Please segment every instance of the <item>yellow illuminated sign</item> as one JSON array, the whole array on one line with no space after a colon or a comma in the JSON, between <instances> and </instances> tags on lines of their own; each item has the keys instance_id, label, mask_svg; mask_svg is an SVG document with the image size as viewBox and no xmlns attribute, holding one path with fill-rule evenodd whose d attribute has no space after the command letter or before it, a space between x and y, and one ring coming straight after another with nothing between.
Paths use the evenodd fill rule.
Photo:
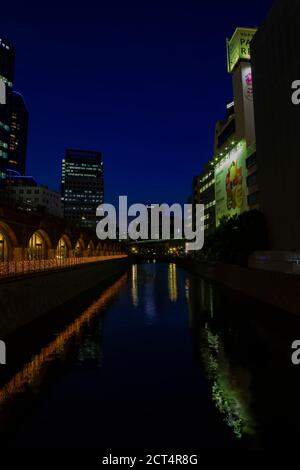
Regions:
<instances>
[{"instance_id":1,"label":"yellow illuminated sign","mask_svg":"<svg viewBox=\"0 0 300 470\"><path fill-rule=\"evenodd\" d=\"M253 37L257 30L248 28L237 28L230 40L227 40L227 60L228 72L231 73L234 69L237 63L241 60L250 60L250 44Z\"/></svg>"}]
</instances>

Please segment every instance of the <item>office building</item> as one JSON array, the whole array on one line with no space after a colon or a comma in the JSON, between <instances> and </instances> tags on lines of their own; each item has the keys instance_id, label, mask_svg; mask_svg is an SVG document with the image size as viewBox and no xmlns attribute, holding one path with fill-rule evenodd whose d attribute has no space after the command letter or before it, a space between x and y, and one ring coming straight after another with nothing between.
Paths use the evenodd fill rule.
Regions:
<instances>
[{"instance_id":1,"label":"office building","mask_svg":"<svg viewBox=\"0 0 300 470\"><path fill-rule=\"evenodd\" d=\"M4 185L4 181L6 176L6 171L9 152L10 130L10 124L12 100L12 91L14 75L15 51L14 49L6 40L0 39L0 187Z\"/></svg>"},{"instance_id":2,"label":"office building","mask_svg":"<svg viewBox=\"0 0 300 470\"><path fill-rule=\"evenodd\" d=\"M215 187L214 172L209 163L204 166L203 172L199 175L198 180L199 181L198 186L198 203L204 205L204 229L206 235L210 234L216 227L215 216Z\"/></svg>"},{"instance_id":3,"label":"office building","mask_svg":"<svg viewBox=\"0 0 300 470\"><path fill-rule=\"evenodd\" d=\"M255 162L255 132L252 76L250 50L250 44L257 30L248 28L237 28L231 38L227 42L227 54L228 72L232 75L233 95L233 101L226 106L226 118L216 124L213 166L214 170L215 190L216 225L217 227L223 218L238 215L245 211L258 207L258 201L253 196L249 197L252 193L256 183L255 166L249 162Z\"/></svg>"},{"instance_id":4,"label":"office building","mask_svg":"<svg viewBox=\"0 0 300 470\"><path fill-rule=\"evenodd\" d=\"M233 95L233 100L226 105L224 118L216 122L214 138L214 150L213 157L205 164L202 173L198 176L199 182L195 190L199 192L199 197L193 199L204 205L205 231L206 236L213 231L220 223L222 219L238 215L246 210L255 209L259 207L258 197L255 134L252 76L250 57L250 43L257 29L243 28L237 28L231 38L227 42L227 56L228 72L232 75Z\"/></svg>"},{"instance_id":5,"label":"office building","mask_svg":"<svg viewBox=\"0 0 300 470\"><path fill-rule=\"evenodd\" d=\"M12 103L10 117L10 129L8 153L7 170L11 170L20 175L25 175L26 171L27 140L28 128L28 112L23 98L21 94L13 91L12 98Z\"/></svg>"},{"instance_id":6,"label":"office building","mask_svg":"<svg viewBox=\"0 0 300 470\"><path fill-rule=\"evenodd\" d=\"M59 193L51 190L46 186L39 186L32 176L9 176L6 180L6 193L10 203L14 203L14 206L20 209L30 212L36 212L43 213L59 217L63 216L61 197Z\"/></svg>"},{"instance_id":7,"label":"office building","mask_svg":"<svg viewBox=\"0 0 300 470\"><path fill-rule=\"evenodd\" d=\"M17 186L37 186L37 183L33 176L16 175L14 171L12 171L8 170L6 179L5 183L5 187L8 188L13 188Z\"/></svg>"},{"instance_id":8,"label":"office building","mask_svg":"<svg viewBox=\"0 0 300 470\"><path fill-rule=\"evenodd\" d=\"M259 29L251 45L251 52L253 63L254 106L255 112L258 173L258 183L260 191L260 206L268 225L270 248L275 251L300 250L300 190L299 179L300 169L299 146L300 112L299 96L300 80L300 61L299 57L300 43L299 27L300 9L300 2L296 0L280 0L275 2L266 19Z\"/></svg>"},{"instance_id":9,"label":"office building","mask_svg":"<svg viewBox=\"0 0 300 470\"><path fill-rule=\"evenodd\" d=\"M96 214L97 207L104 202L104 191L103 168L102 156L100 152L92 151L67 149L62 164L61 194L65 218L72 221L78 225L95 229L97 221Z\"/></svg>"}]
</instances>

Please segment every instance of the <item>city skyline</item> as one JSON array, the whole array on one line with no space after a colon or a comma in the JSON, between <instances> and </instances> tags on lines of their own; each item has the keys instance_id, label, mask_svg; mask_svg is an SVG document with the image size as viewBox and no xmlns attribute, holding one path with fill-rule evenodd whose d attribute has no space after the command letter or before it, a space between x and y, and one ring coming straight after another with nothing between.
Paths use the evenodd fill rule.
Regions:
<instances>
[{"instance_id":1,"label":"city skyline","mask_svg":"<svg viewBox=\"0 0 300 470\"><path fill-rule=\"evenodd\" d=\"M76 449L67 454L84 463L134 465L184 465L201 463L202 450L270 450L296 447L299 426L300 304L300 222L299 193L300 61L300 0L256 0L247 4L233 1L204 4L195 0L154 3L88 2L70 7L55 2L50 5L4 5L0 22L0 365L0 432L2 448L33 462L39 448L57 460L56 449Z\"/></svg>"},{"instance_id":2,"label":"city skyline","mask_svg":"<svg viewBox=\"0 0 300 470\"><path fill-rule=\"evenodd\" d=\"M72 9L71 16L67 17L64 7L56 20L50 11L42 29L38 12L25 22L26 26L19 23L19 15L23 14L22 7L9 17L9 7L5 5L0 28L1 33L16 49L15 90L20 91L24 97L30 116L27 174L31 174L41 183L59 191L60 163L66 147L95 149L102 151L106 176L106 202L114 202L119 194L127 194L130 200L145 202L185 202L191 190L190 173L199 174L205 161L213 154L213 130L215 120L223 117L226 101L232 100L231 81L226 69L225 42L237 25L246 26L257 26L264 18L272 1L253 2L251 13L247 7L237 9L233 2L226 6L226 16L213 18L213 7L173 8L160 7L156 8L101 8L101 16L94 5L86 14L79 29L80 10ZM55 33L49 38L49 28L54 26ZM36 27L41 34L37 44ZM220 5L220 12L225 12L225 6ZM66 61L64 53L68 49L69 54ZM128 183L133 175L135 184ZM132 41L138 33L139 41ZM95 27L98 20L99 24L96 35ZM105 22L105 27L101 29L101 21ZM174 183L166 185L166 180Z\"/></svg>"}]
</instances>

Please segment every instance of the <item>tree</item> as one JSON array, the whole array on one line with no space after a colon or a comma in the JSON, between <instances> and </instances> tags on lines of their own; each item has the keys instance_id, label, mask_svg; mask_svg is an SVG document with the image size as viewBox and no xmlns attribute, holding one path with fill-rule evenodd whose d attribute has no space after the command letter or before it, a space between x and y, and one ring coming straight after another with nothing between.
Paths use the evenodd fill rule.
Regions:
<instances>
[{"instance_id":1,"label":"tree","mask_svg":"<svg viewBox=\"0 0 300 470\"><path fill-rule=\"evenodd\" d=\"M268 240L266 224L263 214L258 210L245 212L238 216L236 215L230 218L223 218L214 232L205 239L204 249L207 259L221 261L227 263L243 265L247 265L249 254L258 250L264 250L268 248Z\"/></svg>"}]
</instances>

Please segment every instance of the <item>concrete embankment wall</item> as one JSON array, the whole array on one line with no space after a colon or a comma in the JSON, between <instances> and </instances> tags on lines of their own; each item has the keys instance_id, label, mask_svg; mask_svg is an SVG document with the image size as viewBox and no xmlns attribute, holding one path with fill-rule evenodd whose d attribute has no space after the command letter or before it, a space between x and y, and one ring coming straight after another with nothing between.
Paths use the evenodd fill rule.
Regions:
<instances>
[{"instance_id":1,"label":"concrete embankment wall","mask_svg":"<svg viewBox=\"0 0 300 470\"><path fill-rule=\"evenodd\" d=\"M99 285L110 278L125 271L129 265L129 258L121 258L117 259L104 261L54 271L42 272L28 275L18 278L4 279L0 281L0 338L1 338L56 308L89 289Z\"/></svg>"},{"instance_id":2,"label":"concrete embankment wall","mask_svg":"<svg viewBox=\"0 0 300 470\"><path fill-rule=\"evenodd\" d=\"M245 268L237 266L220 263L196 262L189 260L180 260L178 264L192 273L226 287L234 290L251 297L257 300L271 305L279 309L285 310L294 314L300 315L300 276L285 273L268 271L257 269Z\"/></svg>"}]
</instances>

